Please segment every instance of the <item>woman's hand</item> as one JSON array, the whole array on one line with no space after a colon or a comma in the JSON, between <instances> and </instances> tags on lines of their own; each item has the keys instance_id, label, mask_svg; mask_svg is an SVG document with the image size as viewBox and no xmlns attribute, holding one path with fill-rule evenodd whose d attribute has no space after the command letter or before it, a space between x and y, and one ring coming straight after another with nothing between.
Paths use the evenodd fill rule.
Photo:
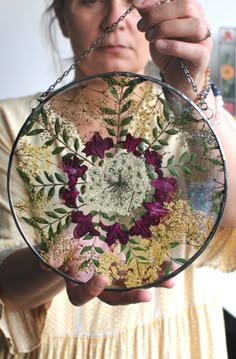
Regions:
<instances>
[{"instance_id":1,"label":"woman's hand","mask_svg":"<svg viewBox=\"0 0 236 359\"><path fill-rule=\"evenodd\" d=\"M104 291L108 284L108 279L102 275L98 275L90 279L87 283L79 285L68 280L66 280L66 286L69 299L73 305L80 306L85 304L96 297L97 297L104 302L110 305L125 305L144 302L150 302L152 298L150 291L146 289L136 289L128 291L120 292ZM163 283L160 287L171 288L175 285L175 279L171 278Z\"/></svg>"},{"instance_id":2,"label":"woman's hand","mask_svg":"<svg viewBox=\"0 0 236 359\"><path fill-rule=\"evenodd\" d=\"M187 67L199 90L203 88L205 71L209 63L212 47L212 41L210 37L209 25L206 19L202 8L196 0L175 0L171 1L143 0L134 0L134 5L142 17L137 26L140 31L145 32L146 39L150 42L150 53L153 60L163 74L166 82L179 89L192 98L196 98L196 93L194 93L189 82L186 77L180 64L180 59L182 59Z\"/></svg>"}]
</instances>

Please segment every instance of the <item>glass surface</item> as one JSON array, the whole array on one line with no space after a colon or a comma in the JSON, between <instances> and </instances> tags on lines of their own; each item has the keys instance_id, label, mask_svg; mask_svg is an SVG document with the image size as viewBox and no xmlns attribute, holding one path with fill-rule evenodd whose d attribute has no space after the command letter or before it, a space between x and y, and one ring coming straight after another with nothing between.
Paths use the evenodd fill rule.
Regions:
<instances>
[{"instance_id":1,"label":"glass surface","mask_svg":"<svg viewBox=\"0 0 236 359\"><path fill-rule=\"evenodd\" d=\"M174 276L193 262L203 251L213 236L220 222L226 199L226 172L224 160L217 138L202 112L185 96L171 86L149 77L128 73L107 73L89 77L69 84L51 95L33 110L21 130L14 144L10 159L8 178L10 204L17 225L25 241L45 264L60 274L78 283L85 282L97 273L104 273L110 280L108 290L124 290L161 284L165 280Z\"/></svg>"}]
</instances>

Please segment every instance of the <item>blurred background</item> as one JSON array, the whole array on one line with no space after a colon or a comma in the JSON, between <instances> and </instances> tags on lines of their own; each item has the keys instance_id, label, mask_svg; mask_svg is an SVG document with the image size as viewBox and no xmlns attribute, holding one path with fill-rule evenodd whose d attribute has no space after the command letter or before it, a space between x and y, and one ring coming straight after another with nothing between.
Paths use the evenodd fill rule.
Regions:
<instances>
[{"instance_id":1,"label":"blurred background","mask_svg":"<svg viewBox=\"0 0 236 359\"><path fill-rule=\"evenodd\" d=\"M60 57L58 58L52 48L48 39L48 33L43 17L43 13L48 2L47 0L39 0L35 1L29 0L1 0L0 5L0 46L1 50L0 61L0 99L27 95L45 91L72 63L71 52L69 44L60 34L60 30L56 29L56 35ZM214 48L211 64L211 71L212 77L220 89L225 101L225 105L232 114L236 115L235 103L236 99L236 83L235 78L236 56L236 3L232 0L224 0L224 2L212 0L200 0L211 25ZM219 286L219 294L222 298L222 305L226 310L226 315L229 322L235 333L236 303L235 285L236 281L236 273L222 275L221 280L217 285ZM69 76L65 82L69 82L71 78Z\"/></svg>"}]
</instances>

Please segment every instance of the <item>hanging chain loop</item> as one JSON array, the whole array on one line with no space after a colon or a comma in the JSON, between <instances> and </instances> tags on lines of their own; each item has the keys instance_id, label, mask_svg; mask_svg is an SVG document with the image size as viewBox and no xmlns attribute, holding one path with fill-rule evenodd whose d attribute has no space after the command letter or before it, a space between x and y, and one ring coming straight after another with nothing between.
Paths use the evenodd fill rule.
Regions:
<instances>
[{"instance_id":1,"label":"hanging chain loop","mask_svg":"<svg viewBox=\"0 0 236 359\"><path fill-rule=\"evenodd\" d=\"M76 66L80 64L82 60L83 60L89 55L91 51L97 47L104 39L104 38L112 32L118 25L121 21L123 21L126 16L135 8L132 4L125 12L124 14L120 16L118 20L113 23L111 27L107 28L107 30L95 41L92 44L79 58L79 59L70 66L53 84L49 87L47 91L43 92L39 98L37 99L40 103L47 97L49 93L53 91L57 85L61 83L64 78L68 76L71 71L75 69Z\"/></svg>"}]
</instances>

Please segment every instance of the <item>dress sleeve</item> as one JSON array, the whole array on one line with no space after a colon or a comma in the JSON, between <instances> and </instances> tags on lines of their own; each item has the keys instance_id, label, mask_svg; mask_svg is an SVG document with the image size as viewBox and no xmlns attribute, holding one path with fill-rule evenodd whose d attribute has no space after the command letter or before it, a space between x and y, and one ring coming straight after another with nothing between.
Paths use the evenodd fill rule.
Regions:
<instances>
[{"instance_id":1,"label":"dress sleeve","mask_svg":"<svg viewBox=\"0 0 236 359\"><path fill-rule=\"evenodd\" d=\"M205 266L217 269L222 272L231 272L236 270L236 228L231 228L221 227L216 233L216 234L204 252L200 256L196 263L199 267Z\"/></svg>"},{"instance_id":2,"label":"dress sleeve","mask_svg":"<svg viewBox=\"0 0 236 359\"><path fill-rule=\"evenodd\" d=\"M10 209L7 192L7 175L8 161L12 146L21 125L28 115L29 111L28 105L29 99L22 99L15 101L11 100L0 102L0 216L1 220L0 231L0 266L9 254L18 249L26 246L16 226ZM0 330L4 336L8 344L10 353L14 354L19 352L26 353L32 351L40 344L41 333L43 329L47 313L46 306L42 306L30 311L12 312L6 309L0 300ZM14 192L20 191L20 181L17 183L17 177L14 181Z\"/></svg>"}]
</instances>

